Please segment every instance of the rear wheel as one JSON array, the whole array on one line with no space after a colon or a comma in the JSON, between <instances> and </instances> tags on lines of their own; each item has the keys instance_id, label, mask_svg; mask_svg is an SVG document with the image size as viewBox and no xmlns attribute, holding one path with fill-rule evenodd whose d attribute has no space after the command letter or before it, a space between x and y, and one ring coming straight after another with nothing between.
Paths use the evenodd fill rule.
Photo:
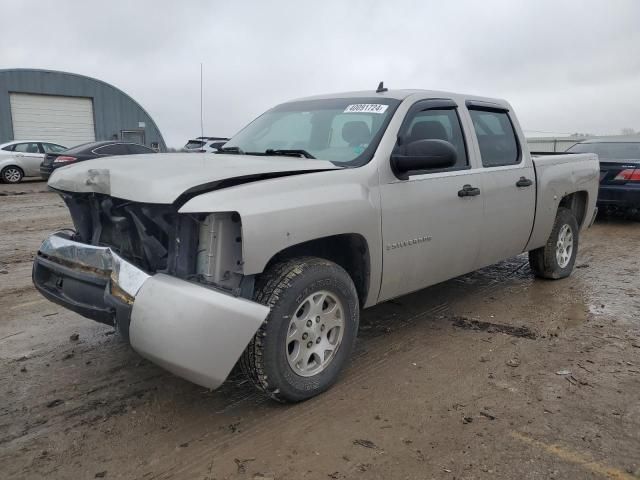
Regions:
<instances>
[{"instance_id":1,"label":"rear wheel","mask_svg":"<svg viewBox=\"0 0 640 480\"><path fill-rule=\"evenodd\" d=\"M24 176L22 169L16 166L11 165L2 169L0 173L0 177L4 183L17 183L21 181Z\"/></svg>"},{"instance_id":2,"label":"rear wheel","mask_svg":"<svg viewBox=\"0 0 640 480\"><path fill-rule=\"evenodd\" d=\"M323 392L333 384L346 364L351 353L357 333L359 318L359 305L355 287L348 273L335 263L319 258L307 257L290 260L275 265L262 275L256 291L255 299L271 308L269 315L246 349L240 361L241 368L258 388L276 400L288 402L302 401Z\"/></svg>"},{"instance_id":3,"label":"rear wheel","mask_svg":"<svg viewBox=\"0 0 640 480\"><path fill-rule=\"evenodd\" d=\"M564 278L570 275L573 270L578 249L579 231L578 223L572 211L561 206L558 210L553 228L549 238L545 246L529 252L529 263L536 276L549 279L557 279Z\"/></svg>"}]
</instances>

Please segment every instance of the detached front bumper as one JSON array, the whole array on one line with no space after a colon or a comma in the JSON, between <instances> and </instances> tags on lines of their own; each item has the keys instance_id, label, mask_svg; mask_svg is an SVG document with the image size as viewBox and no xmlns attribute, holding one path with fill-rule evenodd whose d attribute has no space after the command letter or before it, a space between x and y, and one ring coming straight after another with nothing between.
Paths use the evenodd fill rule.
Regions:
<instances>
[{"instance_id":1,"label":"detached front bumper","mask_svg":"<svg viewBox=\"0 0 640 480\"><path fill-rule=\"evenodd\" d=\"M48 299L93 320L118 326L129 333L131 345L138 353L179 376L209 388L215 388L222 384L247 345L268 314L269 308L260 304L164 274L150 275L122 258L109 248L89 245L74 241L67 232L58 232L47 238L40 247L33 266L33 281L37 289Z\"/></svg>"}]
</instances>

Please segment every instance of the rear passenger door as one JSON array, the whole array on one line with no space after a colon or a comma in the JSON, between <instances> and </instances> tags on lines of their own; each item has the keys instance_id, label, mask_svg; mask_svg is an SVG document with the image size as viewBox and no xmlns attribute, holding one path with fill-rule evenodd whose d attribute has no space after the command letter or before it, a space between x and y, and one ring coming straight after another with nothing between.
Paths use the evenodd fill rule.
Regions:
<instances>
[{"instance_id":1,"label":"rear passenger door","mask_svg":"<svg viewBox=\"0 0 640 480\"><path fill-rule=\"evenodd\" d=\"M457 151L457 160L454 166L446 169L411 172L408 179L395 178L381 182L383 254L383 277L379 300L383 301L439 282L473 270L476 264L483 218L483 200L479 190L482 172L473 166L458 112L458 106L454 101L446 99L417 101L409 110L400 128L396 147L420 140L444 140L450 142ZM471 196L466 193L468 189L475 190Z\"/></svg>"},{"instance_id":2,"label":"rear passenger door","mask_svg":"<svg viewBox=\"0 0 640 480\"><path fill-rule=\"evenodd\" d=\"M536 196L535 173L530 158L524 154L508 109L490 106L483 103L466 102L475 132L482 165L482 193L484 200L484 219L481 237L478 267L486 266L522 253L528 241L534 221Z\"/></svg>"}]
</instances>

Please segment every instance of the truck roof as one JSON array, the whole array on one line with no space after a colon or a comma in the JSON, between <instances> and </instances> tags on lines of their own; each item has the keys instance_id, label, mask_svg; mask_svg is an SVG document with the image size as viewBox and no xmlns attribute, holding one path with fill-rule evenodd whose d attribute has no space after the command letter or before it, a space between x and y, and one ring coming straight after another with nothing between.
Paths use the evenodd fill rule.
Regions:
<instances>
[{"instance_id":1,"label":"truck roof","mask_svg":"<svg viewBox=\"0 0 640 480\"><path fill-rule=\"evenodd\" d=\"M509 104L506 100L494 98L465 94L435 90L417 89L390 89L383 92L377 93L375 89L370 90L356 91L325 94L299 98L292 101L324 99L357 97L368 98L380 96L382 98L389 98L401 100L413 95L436 98L450 98L458 101L473 100L491 103L510 108Z\"/></svg>"}]
</instances>

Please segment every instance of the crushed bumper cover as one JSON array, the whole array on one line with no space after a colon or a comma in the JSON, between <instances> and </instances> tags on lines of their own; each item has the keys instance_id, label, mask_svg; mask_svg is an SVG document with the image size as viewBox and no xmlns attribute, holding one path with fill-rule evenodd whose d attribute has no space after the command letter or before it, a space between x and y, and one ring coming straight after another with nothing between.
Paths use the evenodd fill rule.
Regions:
<instances>
[{"instance_id":1,"label":"crushed bumper cover","mask_svg":"<svg viewBox=\"0 0 640 480\"><path fill-rule=\"evenodd\" d=\"M58 232L47 238L42 244L34 261L33 280L36 287L46 298L86 317L108 324L117 324L128 329L131 346L141 355L177 375L207 388L215 388L222 384L247 345L270 311L266 306L219 291L163 274L150 275L122 258L109 248L89 245L73 241L69 232Z\"/></svg>"}]
</instances>

